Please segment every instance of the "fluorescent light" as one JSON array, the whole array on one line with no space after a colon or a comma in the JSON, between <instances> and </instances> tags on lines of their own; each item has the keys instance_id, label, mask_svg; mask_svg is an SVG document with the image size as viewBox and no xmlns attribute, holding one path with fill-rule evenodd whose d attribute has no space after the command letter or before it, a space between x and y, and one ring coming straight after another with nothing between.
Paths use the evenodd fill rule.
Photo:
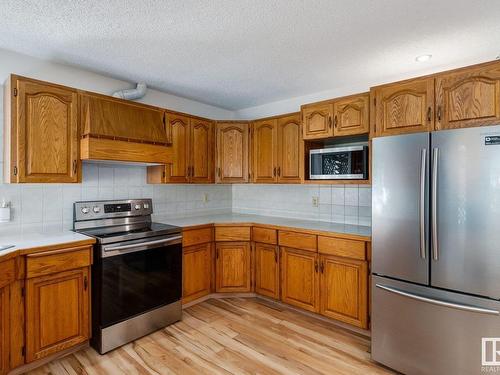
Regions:
<instances>
[{"instance_id":1,"label":"fluorescent light","mask_svg":"<svg viewBox=\"0 0 500 375\"><path fill-rule=\"evenodd\" d=\"M429 61L432 57L432 55L430 54L427 54L423 55L417 56L415 60L418 62L422 62Z\"/></svg>"}]
</instances>

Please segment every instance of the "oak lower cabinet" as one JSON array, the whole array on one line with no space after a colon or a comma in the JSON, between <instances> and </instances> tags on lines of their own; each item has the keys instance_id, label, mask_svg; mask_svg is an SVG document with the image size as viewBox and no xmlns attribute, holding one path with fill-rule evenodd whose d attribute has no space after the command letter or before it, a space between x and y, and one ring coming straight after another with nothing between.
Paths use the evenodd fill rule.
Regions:
<instances>
[{"instance_id":1,"label":"oak lower cabinet","mask_svg":"<svg viewBox=\"0 0 500 375\"><path fill-rule=\"evenodd\" d=\"M358 260L333 256L320 255L320 313L325 316L345 322L366 329L368 325L368 271L367 262Z\"/></svg>"},{"instance_id":2,"label":"oak lower cabinet","mask_svg":"<svg viewBox=\"0 0 500 375\"><path fill-rule=\"evenodd\" d=\"M183 249L183 303L186 303L209 294L210 294L211 290L212 260L212 243L206 243L197 245L185 247Z\"/></svg>"},{"instance_id":3,"label":"oak lower cabinet","mask_svg":"<svg viewBox=\"0 0 500 375\"><path fill-rule=\"evenodd\" d=\"M276 299L279 299L280 294L279 275L280 277L279 260L279 249L277 245L261 243L255 242L255 293Z\"/></svg>"},{"instance_id":4,"label":"oak lower cabinet","mask_svg":"<svg viewBox=\"0 0 500 375\"><path fill-rule=\"evenodd\" d=\"M251 248L249 242L216 242L216 283L215 292L251 292L251 287L252 266L251 263Z\"/></svg>"},{"instance_id":5,"label":"oak lower cabinet","mask_svg":"<svg viewBox=\"0 0 500 375\"><path fill-rule=\"evenodd\" d=\"M10 367L9 360L9 353L10 351L9 346L10 331L9 333L10 323L10 305L9 290L9 286L6 286L0 289L0 374L6 374Z\"/></svg>"},{"instance_id":6,"label":"oak lower cabinet","mask_svg":"<svg viewBox=\"0 0 500 375\"><path fill-rule=\"evenodd\" d=\"M78 104L78 95L76 90L49 83L12 75L5 85L5 145L6 165L5 182L16 183L75 183L81 180L79 153Z\"/></svg>"},{"instance_id":7,"label":"oak lower cabinet","mask_svg":"<svg viewBox=\"0 0 500 375\"><path fill-rule=\"evenodd\" d=\"M27 280L26 285L26 359L27 363L37 360L84 342L90 338L90 311L89 268L85 267L59 273L32 278Z\"/></svg>"},{"instance_id":8,"label":"oak lower cabinet","mask_svg":"<svg viewBox=\"0 0 500 375\"><path fill-rule=\"evenodd\" d=\"M319 274L318 255L316 252L300 250L286 247L280 247L281 253L281 300L286 303L314 312L319 312Z\"/></svg>"}]
</instances>

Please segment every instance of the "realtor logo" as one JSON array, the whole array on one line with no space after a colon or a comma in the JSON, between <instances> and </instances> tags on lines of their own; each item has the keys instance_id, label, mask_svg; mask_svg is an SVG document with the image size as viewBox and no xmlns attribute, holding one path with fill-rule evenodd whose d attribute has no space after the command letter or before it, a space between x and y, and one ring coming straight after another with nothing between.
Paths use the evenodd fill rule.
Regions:
<instances>
[{"instance_id":1,"label":"realtor logo","mask_svg":"<svg viewBox=\"0 0 500 375\"><path fill-rule=\"evenodd\" d=\"M482 338L482 366L500 366L500 338Z\"/></svg>"}]
</instances>

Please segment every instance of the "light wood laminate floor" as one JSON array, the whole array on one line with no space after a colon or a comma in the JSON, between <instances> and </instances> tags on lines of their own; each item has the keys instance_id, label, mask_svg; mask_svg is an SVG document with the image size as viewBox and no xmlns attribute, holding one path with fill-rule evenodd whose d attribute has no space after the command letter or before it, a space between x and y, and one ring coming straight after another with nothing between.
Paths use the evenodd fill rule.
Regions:
<instances>
[{"instance_id":1,"label":"light wood laminate floor","mask_svg":"<svg viewBox=\"0 0 500 375\"><path fill-rule=\"evenodd\" d=\"M29 373L33 375L88 374L181 374L185 375L212 374L390 374L389 370L379 366L370 360L368 338L350 332L335 325L261 299L230 298L226 299L211 299L184 310L183 320L105 355L101 356L90 348L50 363Z\"/></svg>"}]
</instances>

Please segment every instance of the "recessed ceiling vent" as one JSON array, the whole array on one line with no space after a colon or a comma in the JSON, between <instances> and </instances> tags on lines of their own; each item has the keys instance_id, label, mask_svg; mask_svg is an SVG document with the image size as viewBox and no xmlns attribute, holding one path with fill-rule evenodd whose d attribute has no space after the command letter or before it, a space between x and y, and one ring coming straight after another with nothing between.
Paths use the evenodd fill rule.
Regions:
<instances>
[{"instance_id":1,"label":"recessed ceiling vent","mask_svg":"<svg viewBox=\"0 0 500 375\"><path fill-rule=\"evenodd\" d=\"M141 82L142 83L137 83L137 85L135 89L126 89L117 91L112 94L113 97L115 97L128 100L134 100L139 99L145 96L147 89L147 87L145 83Z\"/></svg>"}]
</instances>

